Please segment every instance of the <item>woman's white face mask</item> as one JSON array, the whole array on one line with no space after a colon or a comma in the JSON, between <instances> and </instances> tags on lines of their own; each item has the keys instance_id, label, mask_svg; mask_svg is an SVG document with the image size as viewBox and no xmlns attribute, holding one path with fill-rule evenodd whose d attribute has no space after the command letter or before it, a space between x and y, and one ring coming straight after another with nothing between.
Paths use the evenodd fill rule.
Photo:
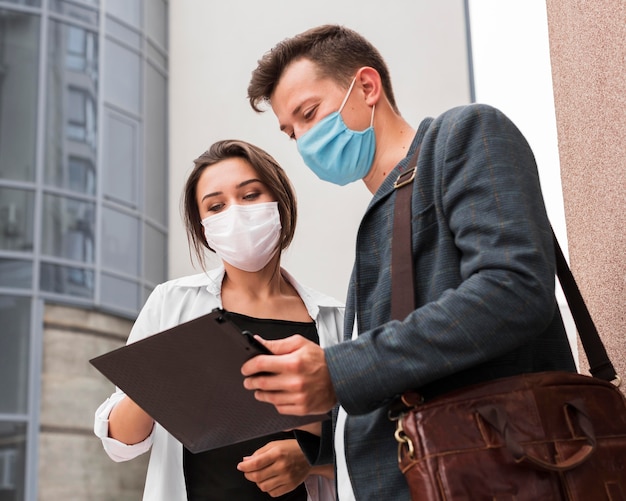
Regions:
<instances>
[{"instance_id":1,"label":"woman's white face mask","mask_svg":"<svg viewBox=\"0 0 626 501\"><path fill-rule=\"evenodd\" d=\"M222 212L205 218L202 222L207 242L222 260L239 269L250 272L256 272L266 266L279 249L279 245L281 230L280 216L277 202L268 202L246 205L233 205Z\"/></svg>"}]
</instances>

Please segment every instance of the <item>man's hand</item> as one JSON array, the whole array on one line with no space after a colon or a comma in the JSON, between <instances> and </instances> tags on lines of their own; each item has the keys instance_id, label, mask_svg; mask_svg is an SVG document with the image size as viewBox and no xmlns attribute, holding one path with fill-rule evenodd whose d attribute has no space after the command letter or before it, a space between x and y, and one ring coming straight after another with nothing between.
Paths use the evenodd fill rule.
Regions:
<instances>
[{"instance_id":1,"label":"man's hand","mask_svg":"<svg viewBox=\"0 0 626 501\"><path fill-rule=\"evenodd\" d=\"M311 467L295 439L272 441L254 452L252 456L244 457L237 467L239 471L242 471L247 479L255 483L263 492L267 492L274 498L292 491L308 477Z\"/></svg>"},{"instance_id":2,"label":"man's hand","mask_svg":"<svg viewBox=\"0 0 626 501\"><path fill-rule=\"evenodd\" d=\"M315 343L299 335L295 335L281 340L264 340L257 337L274 355L257 355L242 365L242 373L245 377L244 387L250 390L255 390L255 396L257 400L273 404L279 413L289 415L323 414L331 410L337 401L326 363L323 349Z\"/></svg>"}]
</instances>

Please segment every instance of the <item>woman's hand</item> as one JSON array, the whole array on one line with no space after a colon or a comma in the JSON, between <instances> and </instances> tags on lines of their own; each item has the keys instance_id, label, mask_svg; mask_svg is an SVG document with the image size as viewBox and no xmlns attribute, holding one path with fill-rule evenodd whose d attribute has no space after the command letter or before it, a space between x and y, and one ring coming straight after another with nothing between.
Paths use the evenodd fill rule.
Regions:
<instances>
[{"instance_id":1,"label":"woman's hand","mask_svg":"<svg viewBox=\"0 0 626 501\"><path fill-rule=\"evenodd\" d=\"M250 456L244 457L237 467L239 471L242 471L247 479L257 484L260 489L273 497L277 497L293 490L307 478L311 471L311 467L295 439L288 439L270 442L256 451Z\"/></svg>"}]
</instances>

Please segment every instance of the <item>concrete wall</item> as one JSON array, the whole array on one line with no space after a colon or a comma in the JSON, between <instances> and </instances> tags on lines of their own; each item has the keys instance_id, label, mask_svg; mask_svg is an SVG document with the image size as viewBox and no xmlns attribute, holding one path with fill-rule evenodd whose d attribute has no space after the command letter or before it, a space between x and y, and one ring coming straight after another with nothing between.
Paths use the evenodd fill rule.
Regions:
<instances>
[{"instance_id":1,"label":"concrete wall","mask_svg":"<svg viewBox=\"0 0 626 501\"><path fill-rule=\"evenodd\" d=\"M626 371L626 132L626 3L622 0L547 0L550 45L563 191L571 268L617 372L624 376ZM589 368L580 349L583 373Z\"/></svg>"},{"instance_id":2,"label":"concrete wall","mask_svg":"<svg viewBox=\"0 0 626 501\"><path fill-rule=\"evenodd\" d=\"M125 344L132 322L107 315L70 307L46 305L44 315L39 448L38 501L79 500L102 501L138 501L142 497L148 454L126 463L115 463L105 454L100 441L93 433L93 420L95 410L115 389L87 360Z\"/></svg>"}]
</instances>

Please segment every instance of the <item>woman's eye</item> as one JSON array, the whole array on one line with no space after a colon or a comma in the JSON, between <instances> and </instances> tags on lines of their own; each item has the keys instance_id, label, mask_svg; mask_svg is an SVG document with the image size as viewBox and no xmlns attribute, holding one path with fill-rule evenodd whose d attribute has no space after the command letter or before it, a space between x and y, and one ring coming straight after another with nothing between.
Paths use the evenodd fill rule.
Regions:
<instances>
[{"instance_id":1,"label":"woman's eye","mask_svg":"<svg viewBox=\"0 0 626 501\"><path fill-rule=\"evenodd\" d=\"M252 193L247 194L243 197L244 199L245 200L249 200L247 201L256 200L260 195L260 193L258 192L254 192Z\"/></svg>"},{"instance_id":2,"label":"woman's eye","mask_svg":"<svg viewBox=\"0 0 626 501\"><path fill-rule=\"evenodd\" d=\"M220 203L221 204L214 204L208 207L207 210L209 212L218 212L223 208L224 204Z\"/></svg>"}]
</instances>

